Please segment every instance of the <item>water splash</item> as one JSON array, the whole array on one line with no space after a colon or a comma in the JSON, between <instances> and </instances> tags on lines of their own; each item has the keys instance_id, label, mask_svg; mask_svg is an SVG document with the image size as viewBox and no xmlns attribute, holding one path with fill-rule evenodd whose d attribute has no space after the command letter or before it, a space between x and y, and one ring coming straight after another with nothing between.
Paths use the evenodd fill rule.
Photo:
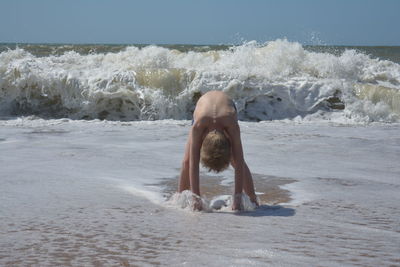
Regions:
<instances>
[{"instance_id":1,"label":"water splash","mask_svg":"<svg viewBox=\"0 0 400 267\"><path fill-rule=\"evenodd\" d=\"M347 121L368 122L373 121L396 122L400 116L397 100L400 87L400 65L390 61L374 59L367 55L353 50L346 50L339 55L327 53L306 51L299 43L283 40L277 40L262 44L252 41L223 50L197 51L180 52L174 49L155 46L137 47L130 47L118 52L80 54L71 50L61 55L35 56L20 48L0 53L0 115L38 115L44 117L68 117L74 119L143 120L168 119L190 119L197 96L211 90L222 90L235 100L241 120L255 121L281 119L343 119ZM360 88L375 88L373 94L359 93ZM360 89L371 93L371 89Z\"/></svg>"},{"instance_id":2,"label":"water splash","mask_svg":"<svg viewBox=\"0 0 400 267\"><path fill-rule=\"evenodd\" d=\"M221 196L216 196L209 200L207 198L203 197L200 198L202 205L202 210L206 212L220 211L225 212L232 212L232 196L228 195L219 195ZM176 192L167 200L167 206L175 207L186 210L193 210L194 203L194 199L199 197L194 194L189 190L186 190L180 193ZM255 204L251 202L250 198L246 194L242 194L242 211L252 211L256 208Z\"/></svg>"}]
</instances>

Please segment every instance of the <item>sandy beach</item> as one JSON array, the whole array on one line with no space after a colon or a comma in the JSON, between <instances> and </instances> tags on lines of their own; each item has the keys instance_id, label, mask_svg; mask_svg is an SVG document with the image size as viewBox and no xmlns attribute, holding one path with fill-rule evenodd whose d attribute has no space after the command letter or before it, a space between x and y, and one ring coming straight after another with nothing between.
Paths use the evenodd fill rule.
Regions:
<instances>
[{"instance_id":1,"label":"sandy beach","mask_svg":"<svg viewBox=\"0 0 400 267\"><path fill-rule=\"evenodd\" d=\"M342 125L324 122L300 123L289 121L252 123L240 122L246 159L255 179L256 190L262 205L254 211L234 212L227 210L207 212L193 212L188 209L182 209L169 200L175 190L185 142L191 122L173 120L128 122L56 120L46 120L29 117L0 120L0 266L146 266L150 265L185 266L244 266L294 266L397 266L400 262L400 210L397 204L400 200L400 168L398 164L400 153L399 124ZM216 175L201 170L202 191L207 199L232 193L233 173L232 169Z\"/></svg>"}]
</instances>

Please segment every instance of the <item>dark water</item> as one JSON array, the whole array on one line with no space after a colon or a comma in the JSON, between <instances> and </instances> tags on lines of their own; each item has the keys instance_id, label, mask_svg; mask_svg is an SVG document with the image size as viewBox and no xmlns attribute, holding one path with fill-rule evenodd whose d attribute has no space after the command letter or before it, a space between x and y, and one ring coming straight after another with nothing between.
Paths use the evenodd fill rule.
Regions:
<instances>
[{"instance_id":1,"label":"dark water","mask_svg":"<svg viewBox=\"0 0 400 267\"><path fill-rule=\"evenodd\" d=\"M0 43L0 53L7 50L11 49L20 48L31 53L36 56L43 57L51 55L61 55L69 51L74 51L82 55L85 55L93 53L116 53L122 51L128 47L132 46L142 48L152 44L20 44ZM225 45L178 45L180 44L173 45L165 44L156 46L163 47L170 49L175 49L181 52L186 52L190 51L199 52L205 52L213 50L226 50L231 46Z\"/></svg>"},{"instance_id":2,"label":"dark water","mask_svg":"<svg viewBox=\"0 0 400 267\"><path fill-rule=\"evenodd\" d=\"M61 55L69 51L74 51L80 54L85 55L92 53L114 53L122 51L127 47L132 46L143 48L151 44L30 44L0 43L0 53L10 49L21 48L36 56L43 57L51 55ZM400 64L400 46L323 46L305 45L304 48L309 51L323 53L328 53L336 55L341 55L346 50L356 50L357 52L369 55L373 58L377 58L385 60L389 60ZM199 52L226 50L233 46L229 45L200 45L162 44L156 46L164 47L170 49L175 49L181 52L186 52L190 51Z\"/></svg>"}]
</instances>

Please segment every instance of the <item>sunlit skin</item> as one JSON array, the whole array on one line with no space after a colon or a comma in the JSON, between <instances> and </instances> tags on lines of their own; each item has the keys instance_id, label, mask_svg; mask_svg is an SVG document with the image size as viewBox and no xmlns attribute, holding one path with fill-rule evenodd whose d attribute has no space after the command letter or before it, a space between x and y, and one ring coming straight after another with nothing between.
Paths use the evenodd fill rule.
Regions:
<instances>
[{"instance_id":1,"label":"sunlit skin","mask_svg":"<svg viewBox=\"0 0 400 267\"><path fill-rule=\"evenodd\" d=\"M235 175L234 198L232 206L232 210L240 210L241 206L241 198L240 194L244 191L256 205L258 205L251 174L249 169L244 159L239 126L237 119L237 113L230 98L224 93L220 91L210 91L199 98L193 116L194 122L190 131L186 146L180 175L179 192L186 190L190 190L195 194L200 196L199 168L200 156L200 150L205 136L211 131L215 130L221 132L230 140L231 148L231 164L235 171ZM201 202L198 198L193 207L196 210L202 210Z\"/></svg>"}]
</instances>

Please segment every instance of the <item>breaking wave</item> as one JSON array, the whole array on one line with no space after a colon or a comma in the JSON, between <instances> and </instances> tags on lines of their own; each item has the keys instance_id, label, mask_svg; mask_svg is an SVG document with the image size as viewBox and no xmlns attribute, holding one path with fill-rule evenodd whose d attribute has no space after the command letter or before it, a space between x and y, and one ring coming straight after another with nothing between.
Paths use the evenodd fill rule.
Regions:
<instances>
[{"instance_id":1,"label":"breaking wave","mask_svg":"<svg viewBox=\"0 0 400 267\"><path fill-rule=\"evenodd\" d=\"M6 116L35 115L54 118L67 117L75 119L141 120L171 119L190 119L197 99L202 94L211 90L221 90L227 93L237 104L239 119L253 121L283 119L336 119L367 122L375 121L390 122L398 122L400 117L400 65L388 60L375 59L370 56L354 50L346 50L339 55L328 53L307 51L301 44L284 40L276 40L263 44L250 42L223 50L193 51L181 52L177 50L155 46L138 47L130 46L119 52L80 54L74 51L68 51L61 55L51 55L39 57L19 48L2 52L0 56L0 115Z\"/></svg>"}]
</instances>

